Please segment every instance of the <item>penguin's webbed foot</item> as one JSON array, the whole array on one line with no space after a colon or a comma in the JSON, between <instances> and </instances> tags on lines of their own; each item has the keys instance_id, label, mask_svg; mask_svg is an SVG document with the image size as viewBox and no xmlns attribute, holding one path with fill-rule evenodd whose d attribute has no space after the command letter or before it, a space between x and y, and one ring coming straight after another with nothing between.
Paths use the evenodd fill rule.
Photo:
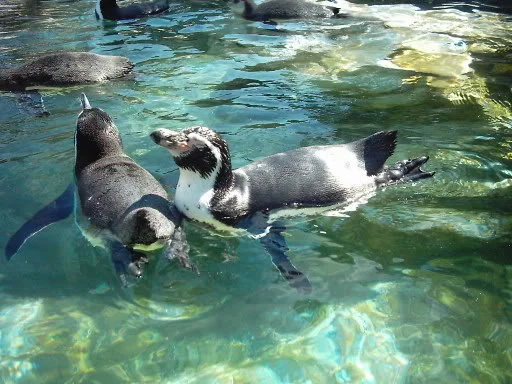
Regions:
<instances>
[{"instance_id":1,"label":"penguin's webbed foot","mask_svg":"<svg viewBox=\"0 0 512 384\"><path fill-rule=\"evenodd\" d=\"M283 278L288 281L289 285L298 291L309 295L312 291L312 286L306 275L304 275L301 271L297 270L294 266L287 262L283 265L279 264L275 264L280 273Z\"/></svg>"},{"instance_id":2,"label":"penguin's webbed foot","mask_svg":"<svg viewBox=\"0 0 512 384\"><path fill-rule=\"evenodd\" d=\"M173 262L177 260L181 267L191 270L199 275L200 273L197 265L193 264L190 259L189 254L190 248L186 239L185 233L181 227L177 227L174 232L173 236L168 243L166 248L165 255L168 260Z\"/></svg>"},{"instance_id":3,"label":"penguin's webbed foot","mask_svg":"<svg viewBox=\"0 0 512 384\"><path fill-rule=\"evenodd\" d=\"M138 279L142 277L144 265L148 263L147 257L143 254L132 250L117 242L114 242L111 246L111 257L114 268L120 279L123 287L128 287L128 277L126 276L132 275Z\"/></svg>"},{"instance_id":4,"label":"penguin's webbed foot","mask_svg":"<svg viewBox=\"0 0 512 384\"><path fill-rule=\"evenodd\" d=\"M389 167L386 166L381 173L376 176L376 182L378 186L382 186L413 181L425 178L431 178L436 172L426 172L419 168L429 160L428 155L410 160L404 160L396 162L395 164Z\"/></svg>"}]
</instances>

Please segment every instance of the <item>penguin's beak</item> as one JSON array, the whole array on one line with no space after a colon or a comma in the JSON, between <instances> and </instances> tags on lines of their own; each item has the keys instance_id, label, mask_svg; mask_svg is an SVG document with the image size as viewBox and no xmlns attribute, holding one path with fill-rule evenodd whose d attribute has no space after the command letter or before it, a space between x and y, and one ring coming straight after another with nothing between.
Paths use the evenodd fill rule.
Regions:
<instances>
[{"instance_id":1,"label":"penguin's beak","mask_svg":"<svg viewBox=\"0 0 512 384\"><path fill-rule=\"evenodd\" d=\"M81 103L82 108L83 110L90 109L92 108L85 94L83 92L80 97Z\"/></svg>"},{"instance_id":2,"label":"penguin's beak","mask_svg":"<svg viewBox=\"0 0 512 384\"><path fill-rule=\"evenodd\" d=\"M155 131L150 134L151 139L158 145L168 149L175 156L177 156L184 152L188 151L192 149L188 144L189 140L185 134L170 130L161 128Z\"/></svg>"}]
</instances>

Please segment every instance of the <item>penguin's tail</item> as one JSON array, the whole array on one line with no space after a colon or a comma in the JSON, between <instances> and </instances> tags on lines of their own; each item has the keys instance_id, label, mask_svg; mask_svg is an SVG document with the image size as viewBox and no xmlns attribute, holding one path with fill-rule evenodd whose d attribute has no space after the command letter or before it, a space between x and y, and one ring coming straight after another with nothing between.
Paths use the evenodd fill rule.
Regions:
<instances>
[{"instance_id":1,"label":"penguin's tail","mask_svg":"<svg viewBox=\"0 0 512 384\"><path fill-rule=\"evenodd\" d=\"M393 153L396 146L397 130L393 131L381 131L365 138L348 144L350 148L364 164L368 176L373 176L378 174L383 171L385 162Z\"/></svg>"},{"instance_id":2,"label":"penguin's tail","mask_svg":"<svg viewBox=\"0 0 512 384\"><path fill-rule=\"evenodd\" d=\"M364 164L368 176L375 176L375 181L378 187L383 186L407 182L432 177L436 172L423 172L420 167L428 161L429 157L425 156L409 160L404 160L397 162L391 166L385 166L385 162L393 153L396 147L397 131L382 131L355 142L348 144L353 151Z\"/></svg>"},{"instance_id":3,"label":"penguin's tail","mask_svg":"<svg viewBox=\"0 0 512 384\"><path fill-rule=\"evenodd\" d=\"M424 172L420 167L426 163L429 159L428 155L410 160L404 160L396 162L395 164L389 167L384 167L382 172L377 175L375 180L378 187L383 186L413 181L434 176L435 172Z\"/></svg>"}]
</instances>

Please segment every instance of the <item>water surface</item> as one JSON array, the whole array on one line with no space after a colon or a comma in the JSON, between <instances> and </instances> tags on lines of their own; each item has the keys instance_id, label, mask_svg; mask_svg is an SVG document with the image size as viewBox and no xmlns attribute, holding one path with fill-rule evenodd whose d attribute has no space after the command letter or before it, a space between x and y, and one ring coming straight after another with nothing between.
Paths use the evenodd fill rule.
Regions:
<instances>
[{"instance_id":1,"label":"water surface","mask_svg":"<svg viewBox=\"0 0 512 384\"><path fill-rule=\"evenodd\" d=\"M302 146L350 142L383 129L399 130L398 147L390 162L426 154L432 157L426 168L437 171L434 179L382 190L358 209L341 215L301 217L288 220L286 234L293 263L309 277L315 289L309 297L296 292L282 280L258 242L246 237L222 237L210 228L189 221L185 224L193 258L201 271L200 277L169 264L155 252L143 279L128 289L120 288L106 251L88 244L70 217L31 238L11 262L1 261L0 314L0 381L8 383L119 383L123 382L216 383L505 383L512 382L512 271L510 262L512 219L512 51L511 19L504 9L472 3L397 5L361 4L344 20L289 21L273 25L243 20L222 1L173 1L169 14L142 20L102 23L93 18L94 1L66 2L5 0L0 6L0 65L8 68L44 54L68 50L128 56L135 64L135 79L102 84L40 91L50 116L39 119L20 107L14 94L0 93L1 203L3 222L0 246L36 211L59 195L73 179L73 134L82 91L92 103L111 114L122 135L127 153L155 175L173 195L179 173L167 153L147 137L156 128L180 129L192 125L206 125L224 134L232 150L235 167L274 153Z\"/></svg>"}]
</instances>

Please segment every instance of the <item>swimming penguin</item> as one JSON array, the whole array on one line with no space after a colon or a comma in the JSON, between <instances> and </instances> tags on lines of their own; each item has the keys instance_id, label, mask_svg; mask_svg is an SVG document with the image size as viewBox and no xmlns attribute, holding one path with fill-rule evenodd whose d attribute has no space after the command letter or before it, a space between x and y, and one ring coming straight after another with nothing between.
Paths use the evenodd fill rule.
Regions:
<instances>
[{"instance_id":1,"label":"swimming penguin","mask_svg":"<svg viewBox=\"0 0 512 384\"><path fill-rule=\"evenodd\" d=\"M117 128L109 115L101 109L91 107L86 97L83 93L81 97L82 111L78 117L75 135L75 170L76 186L72 185L56 200L40 211L13 235L6 246L6 256L9 261L28 238L45 227L70 215L74 209L75 191L77 191L82 215L76 215L78 223L83 233L89 238L94 237L102 241L99 245L110 247L112 262L124 286L127 282L126 276L129 271L138 278L142 275L142 265L148 261L140 252L165 247L166 258L177 259L183 267L193 268L187 256L188 249L184 234L180 225L182 216L168 200L166 191L154 177L124 153L121 138Z\"/></svg>"},{"instance_id":2,"label":"swimming penguin","mask_svg":"<svg viewBox=\"0 0 512 384\"><path fill-rule=\"evenodd\" d=\"M431 177L435 172L424 172L419 168L428 161L428 157L421 157L411 160L400 161L389 167L383 165L395 150L397 131L383 131L349 144L305 147L270 156L232 171L230 153L226 141L217 133L207 127L195 126L177 132L166 129L159 129L150 134L155 143L169 150L180 170L180 174L175 197L175 204L178 210L189 218L210 224L218 228L245 227L252 225L253 218L261 222L262 218L272 220L272 215L294 212L299 213L300 208L332 209L366 198L379 187ZM274 263L288 280L293 280L301 272L294 270L292 276L287 276L286 269L291 265L282 252L272 255ZM273 238L266 241L279 242L281 250L287 249L279 235L283 228L279 228L275 234L271 231Z\"/></svg>"},{"instance_id":3,"label":"swimming penguin","mask_svg":"<svg viewBox=\"0 0 512 384\"><path fill-rule=\"evenodd\" d=\"M133 65L126 57L101 55L87 52L62 52L43 56L30 62L15 68L0 69L0 90L12 92L17 95L17 103L25 110L33 111L36 116L46 116L50 114L45 108L41 95L36 91L37 87L60 86L65 86L100 82L127 77L132 71Z\"/></svg>"},{"instance_id":4,"label":"swimming penguin","mask_svg":"<svg viewBox=\"0 0 512 384\"><path fill-rule=\"evenodd\" d=\"M235 5L241 1L244 3L244 9L242 16L248 20L261 21L267 21L277 19L332 18L344 17L347 15L340 13L340 9L335 3L331 4L327 2L318 3L306 0L268 0L257 5L253 0L234 0Z\"/></svg>"},{"instance_id":5,"label":"swimming penguin","mask_svg":"<svg viewBox=\"0 0 512 384\"><path fill-rule=\"evenodd\" d=\"M14 68L0 70L0 90L23 90L28 87L47 86L58 86L84 84L123 78L132 72L133 65L126 57L103 55L86 52L62 52L43 56L21 66Z\"/></svg>"},{"instance_id":6,"label":"swimming penguin","mask_svg":"<svg viewBox=\"0 0 512 384\"><path fill-rule=\"evenodd\" d=\"M95 10L96 19L104 20L116 20L135 19L159 14L168 10L170 6L166 3L156 3L152 2L148 3L138 3L125 6L119 7L116 0L97 0Z\"/></svg>"}]
</instances>

